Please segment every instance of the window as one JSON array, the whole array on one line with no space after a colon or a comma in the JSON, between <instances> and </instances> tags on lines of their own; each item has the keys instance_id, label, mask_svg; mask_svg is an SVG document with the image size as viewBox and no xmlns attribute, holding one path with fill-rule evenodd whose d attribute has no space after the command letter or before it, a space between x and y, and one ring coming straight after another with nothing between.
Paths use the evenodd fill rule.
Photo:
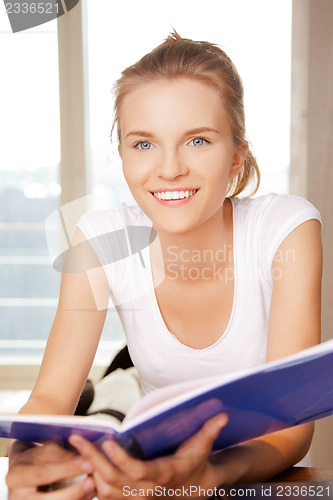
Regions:
<instances>
[{"instance_id":1,"label":"window","mask_svg":"<svg viewBox=\"0 0 333 500\"><path fill-rule=\"evenodd\" d=\"M77 191L78 178L85 178L85 164L66 166L63 158L86 148L77 133L78 126L68 126L69 116L74 109L68 110L68 102L73 103L71 92L77 92L72 78L68 86L68 68L71 64L71 51L62 51L62 57L58 58L57 20L29 30L13 34L10 29L8 19L2 16L0 31L0 60L5 77L0 80L1 130L3 144L0 155L0 365L7 366L4 376L9 380L1 382L3 386L17 387L15 368L8 370L8 365L39 365L57 307L61 274L52 268L50 251L58 246L63 237L55 215L67 205L61 199L71 198ZM98 356L98 363L107 363L123 343L122 330L118 316L110 311ZM26 379L25 387L30 387L36 374L36 369L19 370L18 379ZM70 26L63 24L60 33L63 45L69 42L65 38L69 31L75 37ZM62 150L60 154L60 135L61 127L70 131L66 141L62 141ZM77 8L72 17L77 25L81 18ZM60 123L60 108L59 93L63 102L62 119ZM89 188L85 188L80 196L87 195ZM84 45L80 45L79 50L82 55ZM78 107L84 108L84 103L79 102Z\"/></svg>"},{"instance_id":2,"label":"window","mask_svg":"<svg viewBox=\"0 0 333 500\"><path fill-rule=\"evenodd\" d=\"M2 71L0 82L1 133L2 143L0 151L0 354L7 360L9 355L34 357L42 352L55 313L59 288L59 275L51 268L45 236L44 223L48 214L58 206L60 193L59 174L60 153L57 40L56 21L25 32L12 34L7 25L0 35L0 63Z\"/></svg>"},{"instance_id":3,"label":"window","mask_svg":"<svg viewBox=\"0 0 333 500\"><path fill-rule=\"evenodd\" d=\"M86 115L89 132L85 141L78 140L73 127L69 127L68 142L88 151L87 173L83 164L78 167L89 179L81 195L89 198L89 208L117 207L122 202L131 202L132 198L124 182L116 144L109 141L113 116L111 87L123 69L163 40L174 27L182 36L216 42L232 57L244 81L248 137L252 145L262 172L262 183L258 195L269 191L288 192L291 35L291 1L241 0L208 0L204 3L194 0L159 2L148 0L143 5L133 0L115 3L108 0L91 0L80 4L59 20L74 19L82 9L85 14L77 57L88 56L88 69L85 83L87 87ZM56 20L15 35L11 33L8 20L1 18L0 35L0 60L3 76L0 80L1 136L4 140L0 153L0 346L2 356L13 354L29 359L36 355L39 361L56 310L60 275L52 269L46 242L44 224L49 215L59 209L61 190L75 184L81 172L75 172L68 183L73 164L61 167L60 136L57 34ZM115 311L109 311L100 352L105 363L123 339L121 326ZM64 88L76 85L61 76L60 95L64 94ZM66 45L61 29L58 43ZM59 58L60 71L65 62ZM67 119L63 113L62 122Z\"/></svg>"}]
</instances>

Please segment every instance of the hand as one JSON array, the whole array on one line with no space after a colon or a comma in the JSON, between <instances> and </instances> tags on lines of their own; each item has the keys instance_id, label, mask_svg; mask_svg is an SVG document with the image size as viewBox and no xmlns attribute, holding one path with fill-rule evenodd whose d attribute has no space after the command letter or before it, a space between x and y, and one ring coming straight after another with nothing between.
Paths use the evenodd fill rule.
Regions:
<instances>
[{"instance_id":1,"label":"hand","mask_svg":"<svg viewBox=\"0 0 333 500\"><path fill-rule=\"evenodd\" d=\"M77 500L92 499L95 494L95 488L92 478L87 477L56 491L44 493L41 490L47 491L47 488L41 488L54 483L61 482L65 482L77 477L88 474L92 472L92 467L90 463L74 453L66 450L56 443L51 442L42 446L16 441L12 446L9 457L9 470L6 479L9 491L9 500L41 500L44 498L51 500Z\"/></svg>"},{"instance_id":2,"label":"hand","mask_svg":"<svg viewBox=\"0 0 333 500\"><path fill-rule=\"evenodd\" d=\"M142 461L131 457L118 445L112 441L105 441L102 445L103 454L90 442L79 436L71 436L69 441L92 465L94 469L93 474L97 495L100 500L109 500L124 499L124 497L140 496L142 498L151 497L157 492L156 488L160 489L165 487L166 494L162 496L171 497L167 490L179 488L185 488L191 497L199 496L198 491L199 486L206 489L213 488L221 483L221 471L217 474L216 466L209 462L209 456L213 443L227 422L227 415L219 414L206 422L199 432L183 443L173 455L146 461Z\"/></svg>"}]
</instances>

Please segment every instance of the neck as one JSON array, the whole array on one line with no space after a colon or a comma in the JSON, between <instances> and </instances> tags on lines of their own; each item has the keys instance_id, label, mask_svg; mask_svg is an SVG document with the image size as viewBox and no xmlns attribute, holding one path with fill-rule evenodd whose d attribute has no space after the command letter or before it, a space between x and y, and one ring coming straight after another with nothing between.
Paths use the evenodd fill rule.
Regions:
<instances>
[{"instance_id":1,"label":"neck","mask_svg":"<svg viewBox=\"0 0 333 500\"><path fill-rule=\"evenodd\" d=\"M166 277L169 275L183 277L190 273L200 273L203 269L221 267L223 268L233 260L232 227L232 209L231 202L227 200L224 204L220 211L200 226L185 233L177 234L164 233L163 231L158 231L158 237L163 259L163 265Z\"/></svg>"}]
</instances>

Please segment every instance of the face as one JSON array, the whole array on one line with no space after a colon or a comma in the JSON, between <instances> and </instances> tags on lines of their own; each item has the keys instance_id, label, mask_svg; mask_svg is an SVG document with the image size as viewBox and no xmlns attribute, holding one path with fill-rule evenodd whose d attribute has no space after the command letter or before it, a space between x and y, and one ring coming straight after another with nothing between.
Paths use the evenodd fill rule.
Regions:
<instances>
[{"instance_id":1,"label":"face","mask_svg":"<svg viewBox=\"0 0 333 500\"><path fill-rule=\"evenodd\" d=\"M247 145L235 146L227 116L216 90L207 84L192 79L180 78L175 80L160 80L139 85L125 96L121 105L119 122L121 133L120 153L122 158L124 175L131 191L138 204L150 219L157 230L178 233L189 231L215 219L221 220L223 203L225 199L229 179L237 175L244 161Z\"/></svg>"}]
</instances>

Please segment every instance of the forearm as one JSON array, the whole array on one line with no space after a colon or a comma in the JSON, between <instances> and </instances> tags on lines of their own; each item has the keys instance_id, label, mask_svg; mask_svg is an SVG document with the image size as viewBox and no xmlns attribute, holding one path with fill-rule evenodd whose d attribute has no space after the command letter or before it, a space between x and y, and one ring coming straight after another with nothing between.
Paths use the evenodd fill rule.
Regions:
<instances>
[{"instance_id":1,"label":"forearm","mask_svg":"<svg viewBox=\"0 0 333 500\"><path fill-rule=\"evenodd\" d=\"M216 476L215 481L220 484L247 483L261 482L266 480L298 462L304 457L310 446L314 427L312 423L300 426L273 433L237 446L231 448L215 455L210 458L211 463L213 464Z\"/></svg>"},{"instance_id":2,"label":"forearm","mask_svg":"<svg viewBox=\"0 0 333 500\"><path fill-rule=\"evenodd\" d=\"M62 401L57 398L53 398L47 395L39 396L32 394L29 399L19 411L20 414L50 414L48 415L72 414L75 409L72 408L72 405L69 405L67 401Z\"/></svg>"},{"instance_id":3,"label":"forearm","mask_svg":"<svg viewBox=\"0 0 333 500\"><path fill-rule=\"evenodd\" d=\"M71 414L72 412L68 405L65 405L54 398L49 397L40 397L32 395L24 406L20 409L19 414L53 414L51 415L60 414ZM13 443L16 441L14 440L8 440L7 451L8 456L11 451ZM20 451L20 447L17 446L17 450Z\"/></svg>"}]
</instances>

